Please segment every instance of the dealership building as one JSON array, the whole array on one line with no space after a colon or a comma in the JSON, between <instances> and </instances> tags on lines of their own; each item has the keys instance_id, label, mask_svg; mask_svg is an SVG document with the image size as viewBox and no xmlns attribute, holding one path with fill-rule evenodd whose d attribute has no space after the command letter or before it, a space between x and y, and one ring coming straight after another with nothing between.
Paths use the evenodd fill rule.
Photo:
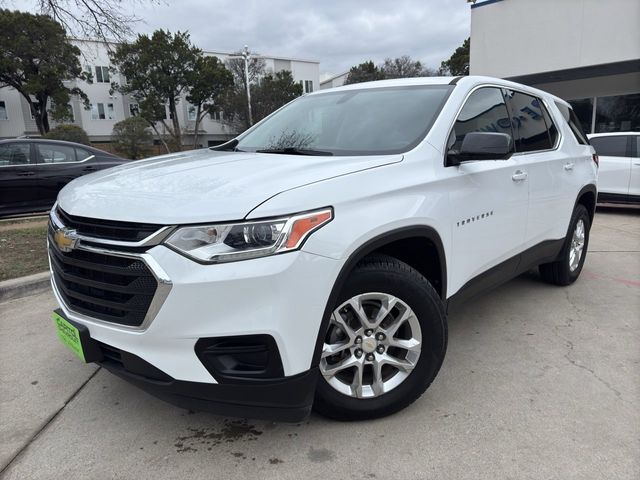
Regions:
<instances>
[{"instance_id":1,"label":"dealership building","mask_svg":"<svg viewBox=\"0 0 640 480\"><path fill-rule=\"evenodd\" d=\"M93 83L81 81L65 82L68 87L80 87L87 95L91 104L90 109L86 109L77 96L72 97L70 105L73 116L73 123L83 128L93 143L109 143L114 124L138 113L138 105L132 97L111 91L111 82L123 83L125 79L110 70L109 50L107 44L99 41L73 39L72 43L79 47L82 53L80 59L84 70L92 73ZM27 101L13 87L0 88L0 139L13 138L20 136L39 136L38 131ZM265 73L287 70L291 72L295 81L300 83L305 93L319 89L319 61L260 55L265 60ZM226 124L223 112L212 116L208 116L201 122L198 143L203 146L219 144L235 136L235 132ZM186 145L193 144L196 111L194 106L189 104L184 97L178 102L178 113L184 134L183 138ZM231 52L213 51L203 51L204 55L215 56L223 61L230 57ZM161 134L166 134L161 122L155 125ZM164 117L169 118L168 106ZM52 127L57 124L50 121Z\"/></svg>"},{"instance_id":2,"label":"dealership building","mask_svg":"<svg viewBox=\"0 0 640 480\"><path fill-rule=\"evenodd\" d=\"M586 132L640 131L640 0L476 0L471 0L471 32L470 73L474 75L486 75L508 79L536 87L561 97L571 103Z\"/></svg>"}]
</instances>

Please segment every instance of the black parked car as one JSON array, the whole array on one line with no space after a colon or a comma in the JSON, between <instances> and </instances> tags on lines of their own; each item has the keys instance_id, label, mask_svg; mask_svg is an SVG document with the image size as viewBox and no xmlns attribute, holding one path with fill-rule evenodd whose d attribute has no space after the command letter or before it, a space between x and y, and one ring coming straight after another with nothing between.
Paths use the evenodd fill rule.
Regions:
<instances>
[{"instance_id":1,"label":"black parked car","mask_svg":"<svg viewBox=\"0 0 640 480\"><path fill-rule=\"evenodd\" d=\"M0 141L0 216L3 216L49 210L54 203L61 188L75 178L96 171L122 164L129 161L104 151L81 144L62 141L30 138Z\"/></svg>"}]
</instances>

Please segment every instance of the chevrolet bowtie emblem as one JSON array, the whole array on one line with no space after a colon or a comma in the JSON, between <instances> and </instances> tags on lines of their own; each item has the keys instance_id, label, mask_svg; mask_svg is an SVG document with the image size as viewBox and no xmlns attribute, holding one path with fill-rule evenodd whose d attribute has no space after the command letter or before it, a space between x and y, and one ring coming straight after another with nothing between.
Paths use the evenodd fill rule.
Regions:
<instances>
[{"instance_id":1,"label":"chevrolet bowtie emblem","mask_svg":"<svg viewBox=\"0 0 640 480\"><path fill-rule=\"evenodd\" d=\"M78 242L78 238L77 234L75 230L64 227L55 231L54 236L54 240L58 248L62 252L69 252L73 250Z\"/></svg>"}]
</instances>

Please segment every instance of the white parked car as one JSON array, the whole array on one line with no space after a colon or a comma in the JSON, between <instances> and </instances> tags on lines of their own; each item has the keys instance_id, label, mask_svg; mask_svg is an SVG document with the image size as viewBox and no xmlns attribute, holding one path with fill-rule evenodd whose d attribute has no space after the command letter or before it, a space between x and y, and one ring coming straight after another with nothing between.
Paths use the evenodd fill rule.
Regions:
<instances>
[{"instance_id":1,"label":"white parked car","mask_svg":"<svg viewBox=\"0 0 640 480\"><path fill-rule=\"evenodd\" d=\"M605 203L636 204L640 203L640 132L618 132L614 133L604 133L588 135L591 143L599 157L600 165L598 179L598 187L599 191L598 202Z\"/></svg>"},{"instance_id":2,"label":"white parked car","mask_svg":"<svg viewBox=\"0 0 640 480\"><path fill-rule=\"evenodd\" d=\"M409 405L427 389L441 368L447 344L447 307L537 266L544 281L567 286L577 279L584 264L596 200L596 158L568 103L544 92L500 79L473 77L403 79L353 85L308 94L292 102L224 146L153 158L79 178L63 189L51 214L49 242L53 289L61 307L54 314L59 337L85 361L99 363L114 373L175 404L230 415L299 421L314 407L320 414L339 419L363 419L388 415Z\"/></svg>"}]
</instances>

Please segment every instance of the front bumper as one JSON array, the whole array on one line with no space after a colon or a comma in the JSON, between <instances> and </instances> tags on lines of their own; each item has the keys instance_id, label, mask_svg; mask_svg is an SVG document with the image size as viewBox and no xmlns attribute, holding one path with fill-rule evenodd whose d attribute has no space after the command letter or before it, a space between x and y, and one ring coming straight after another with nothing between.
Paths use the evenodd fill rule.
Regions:
<instances>
[{"instance_id":1,"label":"front bumper","mask_svg":"<svg viewBox=\"0 0 640 480\"><path fill-rule=\"evenodd\" d=\"M92 339L129 357L133 356L166 376L159 378L132 371L124 364L107 360L97 361L112 372L162 399L187 408L200 409L227 415L295 421L307 415L311 407L318 369L312 367L312 359L326 303L340 266L339 261L301 251L227 264L200 265L163 246L155 246L145 253L171 282L171 287L154 317L139 328L125 327L79 315L65 305L54 284L54 291L65 317L87 328ZM282 365L282 378L246 379L242 382L229 382L222 378L216 378L196 355L195 346L199 339L248 336L253 335L271 336L275 341Z\"/></svg>"}]
</instances>

